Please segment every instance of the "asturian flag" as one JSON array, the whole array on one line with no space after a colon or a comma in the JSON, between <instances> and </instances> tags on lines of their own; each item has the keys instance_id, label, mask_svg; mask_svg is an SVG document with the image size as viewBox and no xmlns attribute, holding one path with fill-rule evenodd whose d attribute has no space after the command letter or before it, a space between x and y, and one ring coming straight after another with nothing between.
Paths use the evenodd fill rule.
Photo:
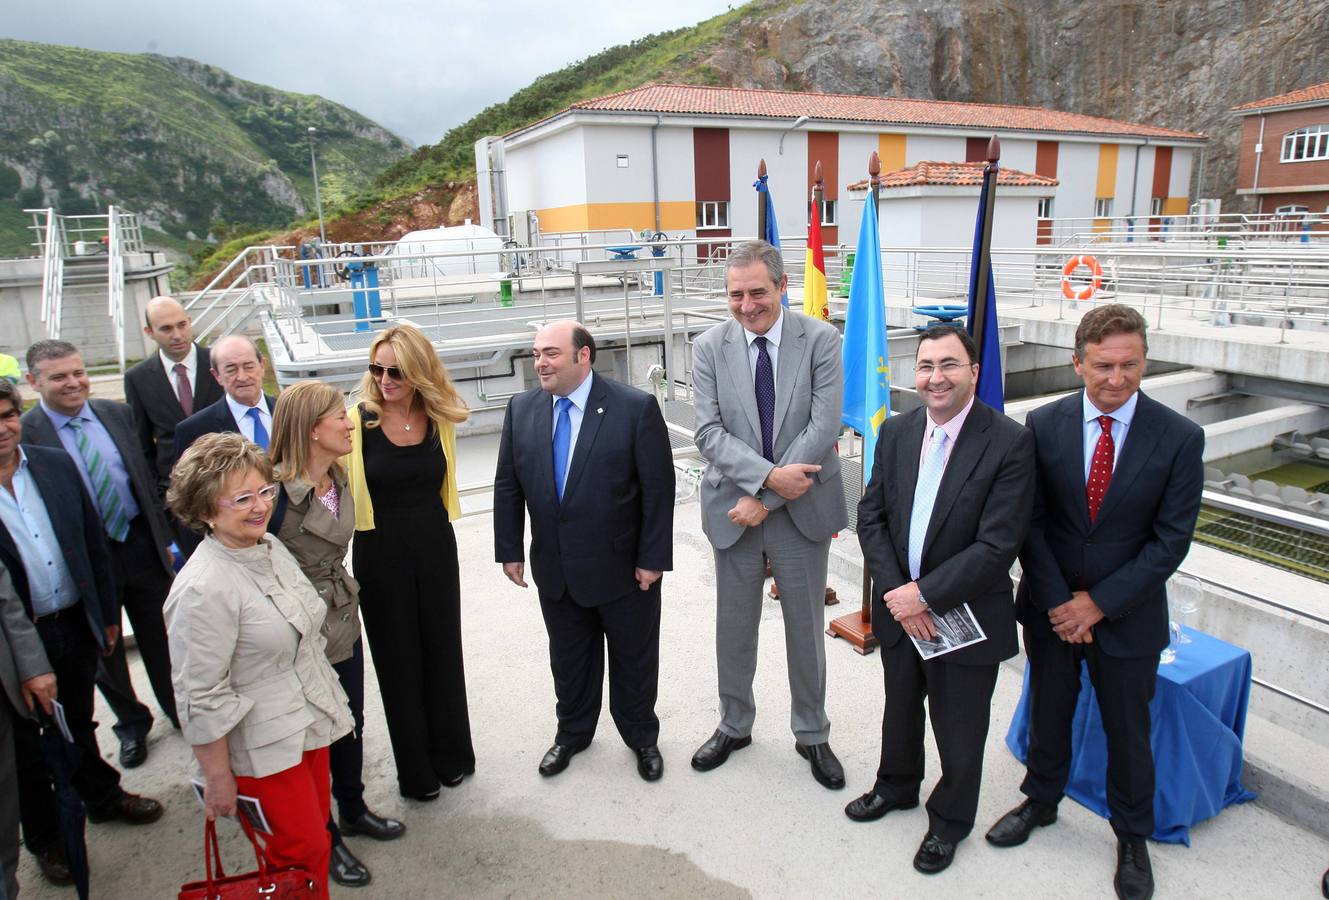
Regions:
<instances>
[{"instance_id":1,"label":"asturian flag","mask_svg":"<svg viewBox=\"0 0 1329 900\"><path fill-rule=\"evenodd\" d=\"M845 383L841 421L858 431L864 437L864 461L870 469L874 458L878 430L890 414L890 372L884 311L884 290L876 205L873 193L869 192L862 217L851 284L843 343L842 357Z\"/></svg>"},{"instance_id":2,"label":"asturian flag","mask_svg":"<svg viewBox=\"0 0 1329 900\"><path fill-rule=\"evenodd\" d=\"M828 298L824 254L820 223L820 213L814 200L809 232L805 265L804 294L803 311L806 315L826 321L829 317Z\"/></svg>"}]
</instances>

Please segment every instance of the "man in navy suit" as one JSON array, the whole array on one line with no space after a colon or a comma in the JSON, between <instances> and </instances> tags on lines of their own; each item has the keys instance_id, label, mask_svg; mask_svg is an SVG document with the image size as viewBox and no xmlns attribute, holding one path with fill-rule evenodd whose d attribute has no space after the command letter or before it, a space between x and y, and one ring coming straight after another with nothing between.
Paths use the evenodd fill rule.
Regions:
<instances>
[{"instance_id":1,"label":"man in navy suit","mask_svg":"<svg viewBox=\"0 0 1329 900\"><path fill-rule=\"evenodd\" d=\"M1147 364L1146 322L1136 310L1113 303L1088 312L1077 327L1073 364L1086 389L1030 413L1027 423L1035 438L1038 475L1033 523L1021 557L1024 573L1017 595L1017 615L1023 626L1030 671L1031 714L1027 771L1021 789L1028 799L997 822L987 834L987 841L1003 848L1023 843L1034 828L1052 824L1069 776L1072 729L1083 661L1097 695L1107 739L1107 799L1119 852L1114 886L1120 898L1150 898L1154 885L1146 840L1153 832L1154 764L1151 745L1149 703L1154 694L1159 655L1169 640L1166 583L1188 552L1202 498L1204 430L1138 390Z\"/></svg>"},{"instance_id":2,"label":"man in navy suit","mask_svg":"<svg viewBox=\"0 0 1329 900\"><path fill-rule=\"evenodd\" d=\"M651 396L593 373L595 341L582 324L566 320L545 325L534 339L534 364L541 386L512 397L506 412L495 479L494 512L496 558L508 579L525 588L524 510L531 514L531 567L548 632L559 725L555 741L539 765L540 774L552 777L565 769L571 757L590 744L600 715L606 640L609 659L610 710L624 743L636 752L640 777L651 782L663 776L663 761L657 747L659 723L654 710L657 693L662 572L671 569L674 477L668 433L659 406Z\"/></svg>"}]
</instances>

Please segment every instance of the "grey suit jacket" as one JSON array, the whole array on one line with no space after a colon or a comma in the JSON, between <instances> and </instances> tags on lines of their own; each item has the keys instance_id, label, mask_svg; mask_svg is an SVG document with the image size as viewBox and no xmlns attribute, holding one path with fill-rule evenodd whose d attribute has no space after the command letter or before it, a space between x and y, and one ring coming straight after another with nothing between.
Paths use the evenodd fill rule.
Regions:
<instances>
[{"instance_id":1,"label":"grey suit jacket","mask_svg":"<svg viewBox=\"0 0 1329 900\"><path fill-rule=\"evenodd\" d=\"M782 337L777 360L773 448L777 466L794 463L821 464L809 490L795 501L786 501L771 491L763 493L763 502L770 509L787 506L791 519L804 537L815 542L826 540L848 524L839 458L834 444L841 431L843 383L840 334L833 326L785 309ZM697 446L708 464L701 487L704 532L717 549L732 547L746 529L728 519L727 512L744 496L756 496L773 465L761 454L761 434L747 344L741 324L731 319L703 333L694 344L694 374Z\"/></svg>"},{"instance_id":2,"label":"grey suit jacket","mask_svg":"<svg viewBox=\"0 0 1329 900\"><path fill-rule=\"evenodd\" d=\"M21 601L17 594L7 569L0 564L0 659L0 684L19 716L25 717L29 715L21 690L21 684L29 679L52 672L41 640L32 622L28 619Z\"/></svg>"},{"instance_id":3,"label":"grey suit jacket","mask_svg":"<svg viewBox=\"0 0 1329 900\"><path fill-rule=\"evenodd\" d=\"M163 567L168 574L174 575L173 561L169 548L174 538L160 503L156 478L143 455L137 435L133 412L127 404L110 400L88 399L91 409L109 433L124 462L134 496L148 524ZM22 415L22 443L65 450L53 424L41 406L37 405Z\"/></svg>"}]
</instances>

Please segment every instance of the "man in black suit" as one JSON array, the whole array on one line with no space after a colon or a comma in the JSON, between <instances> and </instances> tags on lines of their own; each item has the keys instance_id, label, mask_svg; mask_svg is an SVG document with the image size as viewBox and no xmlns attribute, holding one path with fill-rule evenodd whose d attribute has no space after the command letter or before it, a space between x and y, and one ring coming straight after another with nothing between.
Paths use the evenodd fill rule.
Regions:
<instances>
[{"instance_id":1,"label":"man in black suit","mask_svg":"<svg viewBox=\"0 0 1329 900\"><path fill-rule=\"evenodd\" d=\"M65 450L77 465L83 483L95 501L108 537L116 606L112 624L118 625L120 609L127 612L158 706L178 729L167 636L162 611L172 580L171 532L157 493L156 483L137 442L133 413L127 405L113 401L89 399L90 385L79 351L68 342L49 340L36 343L27 352L28 381L41 394L41 402L22 416L24 443ZM120 763L133 769L147 759L152 714L135 696L122 643L117 643L99 675L98 685L117 717L115 732L120 741Z\"/></svg>"},{"instance_id":2,"label":"man in black suit","mask_svg":"<svg viewBox=\"0 0 1329 900\"><path fill-rule=\"evenodd\" d=\"M651 396L593 373L595 341L582 324L565 320L544 326L534 340L534 364L541 386L511 398L506 412L495 479L494 508L496 559L509 579L524 589L524 506L531 515L531 566L548 632L559 725L555 741L539 765L540 774L552 777L565 769L571 757L591 743L600 714L606 640L609 654L610 709L623 741L636 752L640 777L651 782L663 776L663 761L657 747L659 724L654 708L657 693L662 572L671 569L674 478L668 433L659 406Z\"/></svg>"},{"instance_id":3,"label":"man in black suit","mask_svg":"<svg viewBox=\"0 0 1329 900\"><path fill-rule=\"evenodd\" d=\"M159 346L159 351L136 364L124 374L125 400L133 410L142 451L156 479L159 497L164 497L175 458L175 429L183 419L221 399L223 391L212 373L209 350L192 342L192 319L181 305L168 295L150 300L145 309L146 326L143 331Z\"/></svg>"},{"instance_id":4,"label":"man in black suit","mask_svg":"<svg viewBox=\"0 0 1329 900\"><path fill-rule=\"evenodd\" d=\"M974 340L960 327L939 326L920 335L915 366L916 388L926 406L888 420L880 429L870 482L858 508L858 535L873 582L872 630L880 642L885 684L881 756L874 788L846 806L846 814L855 821L874 821L893 809L915 808L924 772L924 698L928 703L943 776L926 803L930 827L912 863L918 871L932 875L950 866L957 844L972 831L978 800L990 706L1000 662L1019 652L1009 570L1026 535L1032 507L1034 451L1030 432L974 397L979 368ZM964 614L967 608L987 636L980 642L925 659L913 642L936 638L937 617Z\"/></svg>"},{"instance_id":5,"label":"man in black suit","mask_svg":"<svg viewBox=\"0 0 1329 900\"><path fill-rule=\"evenodd\" d=\"M94 822L117 820L142 825L160 819L163 809L157 801L127 793L120 786L120 773L101 758L95 734L93 686L99 657L117 645L120 632L105 534L99 511L84 486L78 467L65 451L39 446L21 446L20 402L16 387L0 382L0 563L8 570L27 616L34 622L57 683L71 734L83 752L72 781ZM56 883L71 884L64 860L51 777L41 754L36 723L25 720L17 722L14 739L18 766L20 808L25 845L37 856L43 875Z\"/></svg>"},{"instance_id":6,"label":"man in black suit","mask_svg":"<svg viewBox=\"0 0 1329 900\"><path fill-rule=\"evenodd\" d=\"M1154 886L1146 840L1153 832L1154 764L1151 747L1149 703L1154 694L1159 654L1169 640L1166 583L1188 552L1202 499L1204 430L1139 391L1146 366L1146 322L1135 309L1112 303L1087 312L1077 328L1073 364L1086 389L1032 412L1027 421L1035 439L1038 469L1036 506L1029 537L1021 556L1024 572L1017 596L1017 615L1023 626L1029 665L1031 711L1027 771L1021 789L1028 799L997 822L986 836L990 843L1004 847L1023 843L1034 828L1052 824L1067 781L1071 757L1071 732L1084 662L1097 695L1107 738L1108 804L1118 843L1118 863L1114 885L1120 898L1149 898Z\"/></svg>"},{"instance_id":7,"label":"man in black suit","mask_svg":"<svg viewBox=\"0 0 1329 900\"><path fill-rule=\"evenodd\" d=\"M256 344L248 336L232 335L217 340L211 347L212 373L224 392L220 399L183 420L176 427L174 441L175 459L181 457L191 444L205 434L229 432L239 433L266 450L269 444L276 398L263 394L264 364ZM201 536L185 528L178 528L177 543L183 557L187 559L201 541Z\"/></svg>"}]
</instances>

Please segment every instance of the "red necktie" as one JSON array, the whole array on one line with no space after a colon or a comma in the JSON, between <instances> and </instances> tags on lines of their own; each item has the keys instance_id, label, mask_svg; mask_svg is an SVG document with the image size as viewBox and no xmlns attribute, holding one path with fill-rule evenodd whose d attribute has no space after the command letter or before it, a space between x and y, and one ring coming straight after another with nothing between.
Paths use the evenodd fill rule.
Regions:
<instances>
[{"instance_id":1,"label":"red necktie","mask_svg":"<svg viewBox=\"0 0 1329 900\"><path fill-rule=\"evenodd\" d=\"M181 363L176 363L173 368L177 381L177 391L179 402L186 417L191 416L194 408L192 389L189 381L187 368Z\"/></svg>"},{"instance_id":2,"label":"red necktie","mask_svg":"<svg viewBox=\"0 0 1329 900\"><path fill-rule=\"evenodd\" d=\"M1115 447L1111 432L1113 417L1104 415L1097 418L1102 430L1093 454L1086 489L1087 502L1090 521L1094 521L1110 483L1113 469Z\"/></svg>"}]
</instances>

